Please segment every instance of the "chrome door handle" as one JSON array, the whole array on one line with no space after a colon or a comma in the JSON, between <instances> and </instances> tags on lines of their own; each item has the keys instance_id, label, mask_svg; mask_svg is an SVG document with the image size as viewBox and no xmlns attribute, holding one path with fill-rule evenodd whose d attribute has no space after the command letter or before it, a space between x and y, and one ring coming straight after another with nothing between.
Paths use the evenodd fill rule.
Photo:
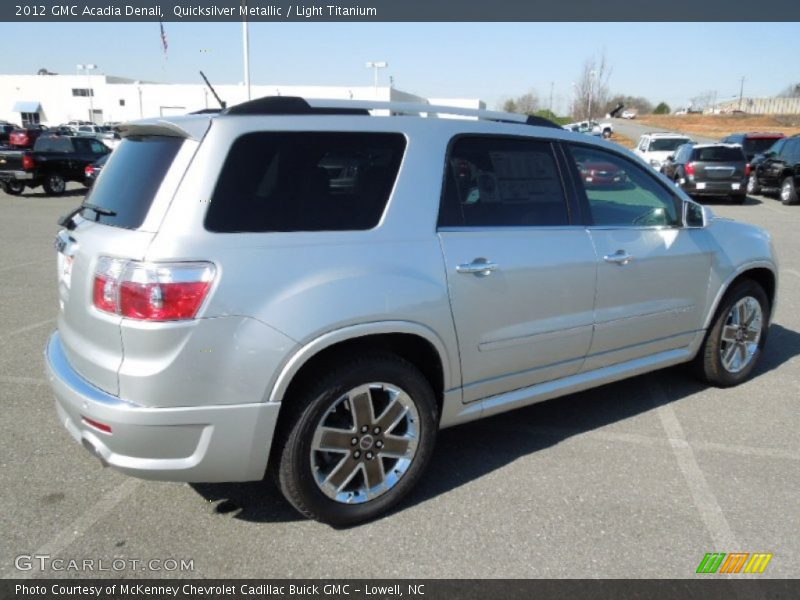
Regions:
<instances>
[{"instance_id":1,"label":"chrome door handle","mask_svg":"<svg viewBox=\"0 0 800 600\"><path fill-rule=\"evenodd\" d=\"M628 264L635 258L623 250L618 250L615 254L603 256L606 262L617 264L623 266Z\"/></svg>"},{"instance_id":2,"label":"chrome door handle","mask_svg":"<svg viewBox=\"0 0 800 600\"><path fill-rule=\"evenodd\" d=\"M456 272L464 274L472 274L480 276L486 276L498 268L498 265L483 258L476 258L470 263L460 264L456 266Z\"/></svg>"}]
</instances>

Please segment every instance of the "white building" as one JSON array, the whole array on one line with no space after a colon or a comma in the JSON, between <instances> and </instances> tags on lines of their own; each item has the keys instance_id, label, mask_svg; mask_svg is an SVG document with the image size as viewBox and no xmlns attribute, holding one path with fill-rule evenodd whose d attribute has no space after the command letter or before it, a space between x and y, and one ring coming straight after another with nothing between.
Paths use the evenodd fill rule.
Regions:
<instances>
[{"instance_id":1,"label":"white building","mask_svg":"<svg viewBox=\"0 0 800 600\"><path fill-rule=\"evenodd\" d=\"M166 84L138 81L127 78L103 75L0 75L0 120L21 124L40 122L52 126L75 120L93 121L97 123L126 121L136 119L180 114L219 106L210 90L203 84ZM374 100L403 102L430 102L424 98L389 87L358 86L348 87L314 86L251 85L251 98L275 95L333 99ZM246 101L246 91L243 85L214 85L216 92L229 106ZM469 108L484 109L486 104L477 99L440 99L429 103Z\"/></svg>"}]
</instances>

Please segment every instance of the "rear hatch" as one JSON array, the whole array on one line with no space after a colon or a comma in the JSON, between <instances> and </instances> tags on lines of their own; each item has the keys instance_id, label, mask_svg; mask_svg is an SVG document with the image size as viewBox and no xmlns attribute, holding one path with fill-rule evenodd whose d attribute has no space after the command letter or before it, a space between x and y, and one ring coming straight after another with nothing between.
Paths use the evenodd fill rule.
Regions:
<instances>
[{"instance_id":1,"label":"rear hatch","mask_svg":"<svg viewBox=\"0 0 800 600\"><path fill-rule=\"evenodd\" d=\"M96 276L115 263L112 259L135 260L143 259L185 171L197 147L197 142L166 128L151 127L131 130L147 132L141 135L130 134L110 157L83 204L99 207L97 211L85 207L57 236L59 291L59 309L58 327L64 351L72 367L87 381L110 394L119 395L118 372L123 359L123 347L121 337L122 316L98 309L103 299L102 279Z\"/></svg>"},{"instance_id":2,"label":"rear hatch","mask_svg":"<svg viewBox=\"0 0 800 600\"><path fill-rule=\"evenodd\" d=\"M709 146L709 147L694 148L691 159L695 169L695 181L714 183L741 183L745 177L746 161L743 151L740 147L730 146Z\"/></svg>"},{"instance_id":3,"label":"rear hatch","mask_svg":"<svg viewBox=\"0 0 800 600\"><path fill-rule=\"evenodd\" d=\"M23 156L26 151L20 150L7 150L0 152L0 172L11 171L21 171L24 169L23 160Z\"/></svg>"}]
</instances>

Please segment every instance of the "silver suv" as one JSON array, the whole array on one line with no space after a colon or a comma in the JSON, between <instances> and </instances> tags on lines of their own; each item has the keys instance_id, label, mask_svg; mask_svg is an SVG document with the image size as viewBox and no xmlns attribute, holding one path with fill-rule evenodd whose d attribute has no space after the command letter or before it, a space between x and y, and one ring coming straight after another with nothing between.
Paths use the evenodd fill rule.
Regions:
<instances>
[{"instance_id":1,"label":"silver suv","mask_svg":"<svg viewBox=\"0 0 800 600\"><path fill-rule=\"evenodd\" d=\"M381 515L407 494L422 475L440 429L678 363L692 362L701 377L715 386L733 386L750 376L762 351L775 300L777 271L770 235L750 225L717 218L619 146L516 115L428 106L265 98L221 112L131 123L84 204L63 219L57 239L60 306L58 324L45 353L60 420L72 435L104 463L142 478L199 482L259 480L272 472L288 501L307 516L340 526ZM433 118L446 112L469 118Z\"/></svg>"}]
</instances>

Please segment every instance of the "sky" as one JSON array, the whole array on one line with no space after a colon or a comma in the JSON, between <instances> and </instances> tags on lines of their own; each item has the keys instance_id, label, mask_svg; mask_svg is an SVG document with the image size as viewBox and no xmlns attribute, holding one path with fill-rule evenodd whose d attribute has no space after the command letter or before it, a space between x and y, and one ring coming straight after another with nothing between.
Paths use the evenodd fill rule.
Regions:
<instances>
[{"instance_id":1,"label":"sky","mask_svg":"<svg viewBox=\"0 0 800 600\"><path fill-rule=\"evenodd\" d=\"M426 97L482 98L493 109L504 99L535 90L546 108L552 83L555 109L566 107L585 60L604 52L611 67L610 92L646 97L654 103L664 101L674 108L687 105L690 98L715 90L720 101L739 95L741 77L745 77L744 96L772 96L800 79L796 59L800 54L800 25L793 23L288 23L250 23L251 80L252 84L357 86L372 85L373 72L365 67L365 61L387 61L390 65L380 73L380 84L387 85L390 75L398 89ZM97 63L100 73L167 83L201 83L198 70L202 69L213 83L237 84L243 80L241 23L164 23L170 47L164 60L158 23L3 23L0 39L0 73L32 74L42 67L58 73L75 73L77 63Z\"/></svg>"}]
</instances>

